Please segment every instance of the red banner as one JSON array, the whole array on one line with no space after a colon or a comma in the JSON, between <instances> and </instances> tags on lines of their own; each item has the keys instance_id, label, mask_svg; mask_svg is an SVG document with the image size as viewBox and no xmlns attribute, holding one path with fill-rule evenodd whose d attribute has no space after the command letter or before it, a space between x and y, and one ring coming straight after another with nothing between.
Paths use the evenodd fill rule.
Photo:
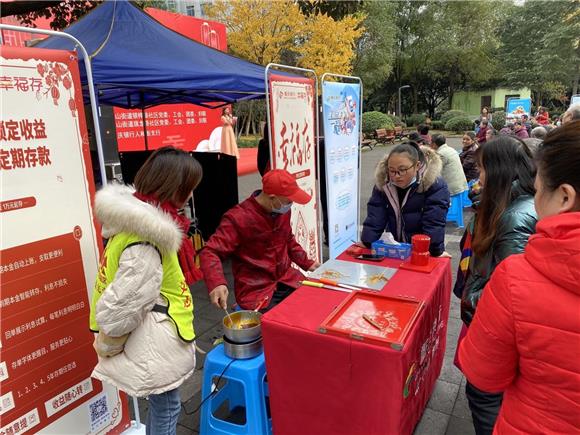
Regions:
<instances>
[{"instance_id":1,"label":"red banner","mask_svg":"<svg viewBox=\"0 0 580 435\"><path fill-rule=\"evenodd\" d=\"M270 128L272 165L273 169L285 169L296 177L298 185L313 197L308 204L302 205L294 204L292 210L291 223L296 240L304 249L311 259L320 261L321 257L320 235L321 231L318 210L317 165L317 139L315 101L315 84L313 79L304 77L289 77L271 73L268 78L271 124Z\"/></svg>"}]
</instances>

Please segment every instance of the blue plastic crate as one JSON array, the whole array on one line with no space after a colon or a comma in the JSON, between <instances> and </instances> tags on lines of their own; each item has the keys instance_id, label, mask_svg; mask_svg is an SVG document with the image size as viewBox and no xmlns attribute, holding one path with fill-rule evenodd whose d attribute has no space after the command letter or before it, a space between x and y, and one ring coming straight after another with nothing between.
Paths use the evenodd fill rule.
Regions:
<instances>
[{"instance_id":1,"label":"blue plastic crate","mask_svg":"<svg viewBox=\"0 0 580 435\"><path fill-rule=\"evenodd\" d=\"M387 244L381 241L375 241L371 246L373 254L377 255L381 255L389 258L404 259L408 258L411 254L411 244L403 243L397 245Z\"/></svg>"}]
</instances>

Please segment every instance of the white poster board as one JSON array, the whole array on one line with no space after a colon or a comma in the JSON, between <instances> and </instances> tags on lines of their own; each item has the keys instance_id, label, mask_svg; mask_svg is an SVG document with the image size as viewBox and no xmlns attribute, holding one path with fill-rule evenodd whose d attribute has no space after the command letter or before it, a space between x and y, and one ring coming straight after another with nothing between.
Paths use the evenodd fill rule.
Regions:
<instances>
[{"instance_id":1,"label":"white poster board","mask_svg":"<svg viewBox=\"0 0 580 435\"><path fill-rule=\"evenodd\" d=\"M93 335L89 330L89 302L98 267L100 242L92 211L94 187L76 54L72 52L25 48L2 47L1 58L0 96L2 107L0 130L0 174L1 180L0 215L0 389L0 433L120 433L129 426L126 400L117 390L89 377L98 359L93 348Z\"/></svg>"},{"instance_id":2,"label":"white poster board","mask_svg":"<svg viewBox=\"0 0 580 435\"><path fill-rule=\"evenodd\" d=\"M324 147L326 175L327 209L329 254L330 259L334 259L352 245L353 241L358 240L359 177L360 137L360 122L361 86L357 83L346 83L325 81L322 85L323 115L324 131Z\"/></svg>"},{"instance_id":3,"label":"white poster board","mask_svg":"<svg viewBox=\"0 0 580 435\"><path fill-rule=\"evenodd\" d=\"M285 169L296 177L299 186L313 197L306 205L293 204L292 210L291 223L296 240L305 250L310 259L320 261L321 255L317 179L317 154L315 100L315 84L313 79L302 77L291 77L274 74L268 74L268 80L270 104L271 165L272 169Z\"/></svg>"}]
</instances>

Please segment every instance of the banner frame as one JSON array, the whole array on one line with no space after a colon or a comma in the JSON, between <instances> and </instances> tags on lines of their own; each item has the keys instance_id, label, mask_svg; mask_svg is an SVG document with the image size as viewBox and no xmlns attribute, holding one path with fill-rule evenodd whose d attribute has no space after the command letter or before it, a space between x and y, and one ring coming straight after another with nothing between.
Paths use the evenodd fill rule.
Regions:
<instances>
[{"instance_id":1,"label":"banner frame","mask_svg":"<svg viewBox=\"0 0 580 435\"><path fill-rule=\"evenodd\" d=\"M321 95L323 95L324 89L324 82L327 77L334 77L342 79L351 80L355 83L358 83L360 87L359 121L358 149L358 169L357 216L357 234L360 234L360 224L361 226L360 217L361 188L362 158L362 151L361 147L362 133L363 98L363 83L361 78L357 76L352 76L330 73L324 73L321 77ZM327 188L327 204L328 202L328 190ZM344 81L341 83L349 83L348 81ZM327 186L328 184L328 178L327 181Z\"/></svg>"},{"instance_id":2,"label":"banner frame","mask_svg":"<svg viewBox=\"0 0 580 435\"><path fill-rule=\"evenodd\" d=\"M319 142L320 138L319 117L318 86L318 78L314 70L273 63L269 63L265 69L265 92L268 127L271 131L272 125L269 86L269 76L271 70L277 70L281 72L285 70L288 72L298 72L298 76L314 79L315 118L316 150L316 165L317 175L316 180L317 202L316 207L319 209L317 214L319 231L318 243L320 248L318 261L322 264L323 260L323 239L322 234L323 230L322 221L322 213L320 197L320 161ZM269 142L270 162L273 162L272 149L272 135L269 130Z\"/></svg>"},{"instance_id":3,"label":"banner frame","mask_svg":"<svg viewBox=\"0 0 580 435\"><path fill-rule=\"evenodd\" d=\"M529 115L530 119L532 117L532 113L531 108L533 104L533 101L531 97L524 98L518 97L512 97L507 99L505 105L504 110L506 115L506 119L508 119L508 112L509 102L513 100L530 100L530 111Z\"/></svg>"}]
</instances>

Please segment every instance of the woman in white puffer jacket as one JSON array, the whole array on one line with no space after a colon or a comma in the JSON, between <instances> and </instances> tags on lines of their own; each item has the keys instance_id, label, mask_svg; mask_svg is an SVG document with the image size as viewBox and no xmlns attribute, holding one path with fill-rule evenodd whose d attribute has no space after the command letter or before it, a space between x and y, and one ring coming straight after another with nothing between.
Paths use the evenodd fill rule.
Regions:
<instances>
[{"instance_id":1,"label":"woman in white puffer jacket","mask_svg":"<svg viewBox=\"0 0 580 435\"><path fill-rule=\"evenodd\" d=\"M136 175L135 182L136 191L129 186L109 185L98 192L95 199L95 214L103 226L102 232L108 243L102 257L91 303L91 329L98 334L94 344L100 359L93 372L93 377L112 384L131 395L149 398L147 434L175 434L181 406L178 388L193 373L195 366L195 335L193 327L193 304L189 287L196 271L191 269L194 251L186 234L190 222L178 212L189 199L202 177L201 165L186 152L168 146L153 153Z\"/></svg>"}]
</instances>

